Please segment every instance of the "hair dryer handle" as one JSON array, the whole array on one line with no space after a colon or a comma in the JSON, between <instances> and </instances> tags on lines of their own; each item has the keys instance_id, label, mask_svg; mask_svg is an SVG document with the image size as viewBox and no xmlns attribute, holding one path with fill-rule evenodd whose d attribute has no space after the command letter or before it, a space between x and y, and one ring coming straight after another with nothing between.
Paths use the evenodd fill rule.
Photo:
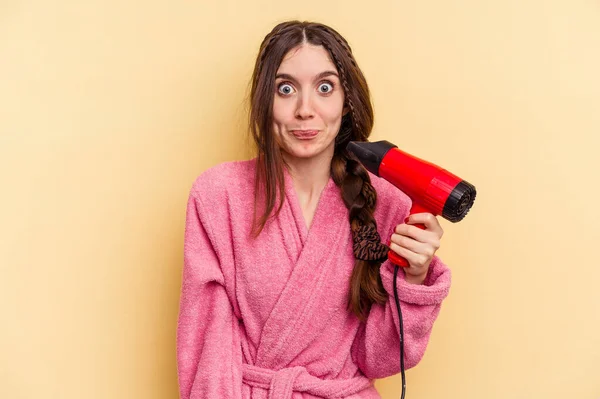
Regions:
<instances>
[{"instance_id":1,"label":"hair dryer handle","mask_svg":"<svg viewBox=\"0 0 600 399\"><path fill-rule=\"evenodd\" d=\"M402 257L392 250L388 251L388 258L392 263L401 267L409 267L409 263L406 259ZM429 210L423 207L418 204L413 202L413 204L409 213L409 216L418 213L431 213ZM425 229L425 224L419 223L413 225L421 229ZM388 247L391 242L391 236L390 238L390 242L388 242Z\"/></svg>"}]
</instances>

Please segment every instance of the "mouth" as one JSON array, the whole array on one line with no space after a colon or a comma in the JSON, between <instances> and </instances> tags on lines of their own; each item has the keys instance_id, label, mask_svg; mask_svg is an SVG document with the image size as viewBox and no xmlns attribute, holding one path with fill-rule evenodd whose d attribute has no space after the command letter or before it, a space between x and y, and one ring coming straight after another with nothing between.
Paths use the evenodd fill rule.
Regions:
<instances>
[{"instance_id":1,"label":"mouth","mask_svg":"<svg viewBox=\"0 0 600 399\"><path fill-rule=\"evenodd\" d=\"M317 136L319 132L319 130L291 130L290 132L298 139L304 140L308 140L313 138Z\"/></svg>"}]
</instances>

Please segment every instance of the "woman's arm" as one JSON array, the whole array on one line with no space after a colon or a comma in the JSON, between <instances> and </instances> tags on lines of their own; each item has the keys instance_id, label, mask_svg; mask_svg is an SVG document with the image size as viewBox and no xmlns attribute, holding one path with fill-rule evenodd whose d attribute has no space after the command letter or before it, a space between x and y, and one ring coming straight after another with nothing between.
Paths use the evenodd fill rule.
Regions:
<instances>
[{"instance_id":1,"label":"woman's arm","mask_svg":"<svg viewBox=\"0 0 600 399\"><path fill-rule=\"evenodd\" d=\"M207 213L203 212L199 195L192 189L188 201L185 232L183 275L177 331L177 358L180 399L195 399L214 398L237 399L241 398L241 365L242 359L237 317L235 317L231 303L226 291L223 275L215 242L211 234Z\"/></svg>"},{"instance_id":2,"label":"woman's arm","mask_svg":"<svg viewBox=\"0 0 600 399\"><path fill-rule=\"evenodd\" d=\"M397 278L397 288L403 320L404 333L405 369L414 367L423 357L435 321L439 313L442 301L448 294L451 278L450 271L436 255L431 263L426 277L422 285L408 283L405 279L403 271L399 270ZM384 287L389 296L388 301L383 305L373 304L366 322L362 323L352 346L352 356L361 371L369 378L384 378L400 372L400 356L399 321L393 291L393 282L394 266L390 261L386 261L381 266L380 273Z\"/></svg>"}]
</instances>

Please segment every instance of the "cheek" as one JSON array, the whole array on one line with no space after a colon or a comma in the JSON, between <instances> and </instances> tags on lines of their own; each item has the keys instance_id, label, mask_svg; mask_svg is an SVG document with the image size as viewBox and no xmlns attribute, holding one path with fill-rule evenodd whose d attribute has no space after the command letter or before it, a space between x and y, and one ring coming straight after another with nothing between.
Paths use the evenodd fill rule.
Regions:
<instances>
[{"instance_id":1,"label":"cheek","mask_svg":"<svg viewBox=\"0 0 600 399\"><path fill-rule=\"evenodd\" d=\"M343 109L344 101L344 96L339 93L335 93L332 97L328 98L326 102L323 107L324 115L330 123L334 123L339 120L341 121Z\"/></svg>"},{"instance_id":2,"label":"cheek","mask_svg":"<svg viewBox=\"0 0 600 399\"><path fill-rule=\"evenodd\" d=\"M289 103L275 99L273 107L273 119L275 124L284 124L292 118L293 118L293 110L290 109Z\"/></svg>"},{"instance_id":3,"label":"cheek","mask_svg":"<svg viewBox=\"0 0 600 399\"><path fill-rule=\"evenodd\" d=\"M328 124L334 124L341 123L342 114L343 110L343 102L332 102L325 107L323 111L323 116L326 120Z\"/></svg>"}]
</instances>

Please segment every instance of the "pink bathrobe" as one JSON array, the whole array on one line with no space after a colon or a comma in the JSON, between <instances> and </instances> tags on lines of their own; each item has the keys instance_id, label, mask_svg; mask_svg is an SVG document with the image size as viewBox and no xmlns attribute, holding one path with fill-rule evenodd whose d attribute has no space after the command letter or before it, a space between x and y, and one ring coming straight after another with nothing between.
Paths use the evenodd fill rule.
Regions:
<instances>
[{"instance_id":1,"label":"pink bathrobe","mask_svg":"<svg viewBox=\"0 0 600 399\"><path fill-rule=\"evenodd\" d=\"M380 274L389 299L385 305L373 305L366 323L361 323L346 307L350 277L354 262L348 212L340 196L340 191L331 178L322 193L310 229L306 226L290 175L285 171L285 200L279 216L269 222L257 240L249 239L253 212L255 159L246 161L224 163L203 172L194 183L188 201L185 235L183 279L177 333L177 356L181 399L224 399L381 398L373 386L373 379L390 376L400 371L398 318L393 295L393 266L388 260L382 264ZM397 283L404 323L406 369L415 366L423 356L435 320L450 286L450 270L435 256L423 286L406 283L400 270ZM377 191L378 199L375 215L382 240L388 242L395 226L402 223L409 212L411 204L409 197L386 181L371 174L372 183Z\"/></svg>"}]
</instances>

